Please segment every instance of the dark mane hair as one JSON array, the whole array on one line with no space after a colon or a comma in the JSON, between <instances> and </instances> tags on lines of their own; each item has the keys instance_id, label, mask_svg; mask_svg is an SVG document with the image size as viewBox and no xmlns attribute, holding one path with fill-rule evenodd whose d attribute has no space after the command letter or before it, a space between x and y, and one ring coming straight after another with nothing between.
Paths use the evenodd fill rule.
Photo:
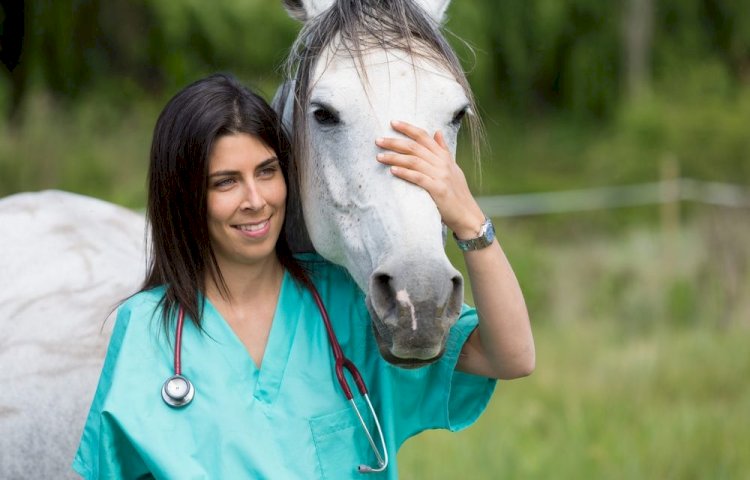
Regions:
<instances>
[{"instance_id":1,"label":"dark mane hair","mask_svg":"<svg viewBox=\"0 0 750 480\"><path fill-rule=\"evenodd\" d=\"M197 81L177 93L167 104L161 113L154 128L148 177L148 199L146 216L150 231L149 246L149 268L141 291L162 285L167 287L163 301L163 324L168 327L179 305L197 326L201 326L206 276L210 275L222 293L228 293L210 241L207 218L207 182L209 158L215 142L222 136L243 133L251 135L259 139L274 151L278 157L285 180L289 182L288 172L291 150L288 138L277 115L263 99L239 83L234 77L224 74L217 74ZM300 284L309 285L309 280L305 271L292 255L284 234L289 225L285 222L276 247L276 253L281 263Z\"/></svg>"},{"instance_id":2,"label":"dark mane hair","mask_svg":"<svg viewBox=\"0 0 750 480\"><path fill-rule=\"evenodd\" d=\"M484 135L472 92L460 62L440 30L440 25L412 0L336 0L329 9L317 16L306 21L293 46L286 62L286 75L295 84L292 132L294 152L303 152L306 147L306 130L307 106L311 92L311 77L317 61L325 50L332 45L349 53L358 67L360 77L367 86L367 77L363 56L372 49L397 49L418 57L426 58L446 68L462 87L470 105L470 113L467 117L475 158L478 163L480 156L480 146ZM300 1L284 0L293 17L303 18ZM285 95L281 95L280 112L284 111ZM295 181L300 169L294 168Z\"/></svg>"}]
</instances>

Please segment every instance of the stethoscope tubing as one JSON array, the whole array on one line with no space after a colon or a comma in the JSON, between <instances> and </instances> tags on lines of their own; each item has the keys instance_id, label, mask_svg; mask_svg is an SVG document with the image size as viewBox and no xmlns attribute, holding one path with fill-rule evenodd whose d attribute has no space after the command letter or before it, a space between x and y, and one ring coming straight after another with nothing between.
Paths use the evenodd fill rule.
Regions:
<instances>
[{"instance_id":1,"label":"stethoscope tubing","mask_svg":"<svg viewBox=\"0 0 750 480\"><path fill-rule=\"evenodd\" d=\"M345 356L336 336L326 309L318 292L314 285L311 285L310 291L323 319L324 324L331 347L334 355L335 363L335 374L347 400L353 400L353 395L343 371L345 367L350 372L361 395L367 395L368 393L365 383L355 365Z\"/></svg>"},{"instance_id":2,"label":"stethoscope tubing","mask_svg":"<svg viewBox=\"0 0 750 480\"><path fill-rule=\"evenodd\" d=\"M371 447L376 456L378 467L374 468L367 465L359 465L358 469L359 473L378 473L384 471L388 464L388 453L379 419L373 407L364 381L355 365L345 356L336 336L326 309L315 286L311 284L310 291L323 319L335 361L335 374L345 396L349 402L361 424ZM353 395L344 373L344 367L350 372L360 393L365 399L375 423L380 438L383 454L382 457L361 414L353 399Z\"/></svg>"},{"instance_id":3,"label":"stethoscope tubing","mask_svg":"<svg viewBox=\"0 0 750 480\"><path fill-rule=\"evenodd\" d=\"M181 375L181 352L182 336L184 321L184 309L180 306L178 310L178 317L177 321L175 338L174 359L174 375Z\"/></svg>"}]
</instances>

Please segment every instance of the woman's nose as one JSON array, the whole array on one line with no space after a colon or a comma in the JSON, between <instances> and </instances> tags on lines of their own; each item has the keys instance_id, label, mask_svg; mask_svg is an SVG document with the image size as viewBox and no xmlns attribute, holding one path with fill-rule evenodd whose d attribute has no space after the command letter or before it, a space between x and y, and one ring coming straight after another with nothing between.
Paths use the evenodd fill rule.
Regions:
<instances>
[{"instance_id":1,"label":"woman's nose","mask_svg":"<svg viewBox=\"0 0 750 480\"><path fill-rule=\"evenodd\" d=\"M241 208L253 211L257 211L261 210L266 206L266 202L264 197L258 188L254 185L247 185L245 193Z\"/></svg>"}]
</instances>

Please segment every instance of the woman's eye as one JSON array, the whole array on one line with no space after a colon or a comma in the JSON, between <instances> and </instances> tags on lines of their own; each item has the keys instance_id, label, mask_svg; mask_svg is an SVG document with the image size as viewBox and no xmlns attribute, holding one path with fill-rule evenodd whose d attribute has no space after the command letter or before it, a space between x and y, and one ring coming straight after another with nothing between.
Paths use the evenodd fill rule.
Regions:
<instances>
[{"instance_id":1,"label":"woman's eye","mask_svg":"<svg viewBox=\"0 0 750 480\"><path fill-rule=\"evenodd\" d=\"M265 178L270 177L274 175L278 169L278 167L276 166L268 166L263 168L258 172L258 173L260 177L264 177Z\"/></svg>"},{"instance_id":2,"label":"woman's eye","mask_svg":"<svg viewBox=\"0 0 750 480\"><path fill-rule=\"evenodd\" d=\"M214 182L213 185L216 188L228 187L234 183L234 179L232 178L224 178L226 179L221 179Z\"/></svg>"}]
</instances>

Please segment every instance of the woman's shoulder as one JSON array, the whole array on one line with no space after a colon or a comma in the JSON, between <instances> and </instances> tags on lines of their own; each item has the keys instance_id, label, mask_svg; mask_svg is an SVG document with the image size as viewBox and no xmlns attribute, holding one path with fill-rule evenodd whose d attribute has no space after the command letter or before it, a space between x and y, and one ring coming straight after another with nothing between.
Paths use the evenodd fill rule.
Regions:
<instances>
[{"instance_id":1,"label":"woman's shoulder","mask_svg":"<svg viewBox=\"0 0 750 480\"><path fill-rule=\"evenodd\" d=\"M158 286L147 290L142 290L129 297L121 303L118 309L120 311L137 311L154 310L162 303L165 293L165 286Z\"/></svg>"},{"instance_id":2,"label":"woman's shoulder","mask_svg":"<svg viewBox=\"0 0 750 480\"><path fill-rule=\"evenodd\" d=\"M117 309L117 317L115 327L115 333L122 332L129 327L134 319L146 319L147 321L136 323L145 325L151 323L150 320L157 317L163 303L165 292L165 287L159 286L147 290L143 290L134 294L121 303Z\"/></svg>"}]
</instances>

